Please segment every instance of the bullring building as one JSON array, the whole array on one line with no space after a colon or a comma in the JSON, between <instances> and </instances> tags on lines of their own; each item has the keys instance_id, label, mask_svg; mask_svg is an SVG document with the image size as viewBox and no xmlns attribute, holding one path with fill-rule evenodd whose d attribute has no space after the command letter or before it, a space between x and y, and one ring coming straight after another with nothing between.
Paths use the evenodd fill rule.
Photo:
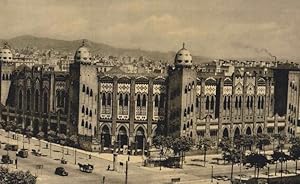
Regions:
<instances>
[{"instance_id":1,"label":"bullring building","mask_svg":"<svg viewBox=\"0 0 300 184\"><path fill-rule=\"evenodd\" d=\"M87 46L83 43L75 52L74 61L67 72L56 71L52 68L41 65L35 65L31 67L24 65L16 67L11 50L7 44L0 50L1 70L1 121L14 121L24 128L30 127L34 135L41 131L47 134L50 130L68 135L78 135L80 146L85 149L95 151L103 151L118 147L122 149L141 149L146 145L151 145L159 123L165 127L167 134L177 136L187 136L196 141L203 137L209 137L217 142L226 137L231 138L243 134L255 135L262 133L284 133L291 136L299 134L298 124L299 88L299 80L296 67L258 65L249 65L209 64L201 67L194 65L192 55L184 46L176 53L174 63L163 73L127 73L117 66L106 72L92 62L92 54ZM293 86L289 85L293 79Z\"/></svg>"}]
</instances>

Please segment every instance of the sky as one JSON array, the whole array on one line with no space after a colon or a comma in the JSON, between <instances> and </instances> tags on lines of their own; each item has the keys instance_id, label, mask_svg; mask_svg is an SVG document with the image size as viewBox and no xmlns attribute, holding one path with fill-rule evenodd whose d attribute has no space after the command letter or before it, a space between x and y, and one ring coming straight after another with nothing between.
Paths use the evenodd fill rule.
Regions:
<instances>
[{"instance_id":1,"label":"sky","mask_svg":"<svg viewBox=\"0 0 300 184\"><path fill-rule=\"evenodd\" d=\"M25 34L37 36L68 40L87 39L97 42L104 43L117 47L126 48L137 48L158 51L176 51L182 47L182 42L186 43L186 47L194 55L216 58L248 58L269 57L269 55L275 55L279 58L294 60L300 59L300 0L294 0L176 0L0 0L0 38L7 39Z\"/></svg>"}]
</instances>

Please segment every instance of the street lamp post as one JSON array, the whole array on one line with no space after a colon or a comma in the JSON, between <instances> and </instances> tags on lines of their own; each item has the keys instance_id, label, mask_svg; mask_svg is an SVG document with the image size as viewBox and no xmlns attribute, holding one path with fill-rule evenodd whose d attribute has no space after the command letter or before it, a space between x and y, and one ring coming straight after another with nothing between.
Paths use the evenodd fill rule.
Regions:
<instances>
[{"instance_id":1,"label":"street lamp post","mask_svg":"<svg viewBox=\"0 0 300 184\"><path fill-rule=\"evenodd\" d=\"M213 165L210 167L212 167L211 178L211 183L213 183Z\"/></svg>"}]
</instances>

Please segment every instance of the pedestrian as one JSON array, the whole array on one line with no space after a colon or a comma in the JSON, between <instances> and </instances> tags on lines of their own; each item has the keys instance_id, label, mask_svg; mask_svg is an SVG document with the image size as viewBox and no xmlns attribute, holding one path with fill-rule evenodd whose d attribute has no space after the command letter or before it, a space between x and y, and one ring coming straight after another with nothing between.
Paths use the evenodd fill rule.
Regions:
<instances>
[{"instance_id":1,"label":"pedestrian","mask_svg":"<svg viewBox=\"0 0 300 184\"><path fill-rule=\"evenodd\" d=\"M110 171L110 163L107 168L107 171Z\"/></svg>"},{"instance_id":2,"label":"pedestrian","mask_svg":"<svg viewBox=\"0 0 300 184\"><path fill-rule=\"evenodd\" d=\"M15 161L16 169L18 169L17 165L18 163L17 157Z\"/></svg>"},{"instance_id":3,"label":"pedestrian","mask_svg":"<svg viewBox=\"0 0 300 184\"><path fill-rule=\"evenodd\" d=\"M103 176L103 182L102 183L104 184L105 182L105 176Z\"/></svg>"},{"instance_id":4,"label":"pedestrian","mask_svg":"<svg viewBox=\"0 0 300 184\"><path fill-rule=\"evenodd\" d=\"M89 159L91 159L91 154L89 154Z\"/></svg>"},{"instance_id":5,"label":"pedestrian","mask_svg":"<svg viewBox=\"0 0 300 184\"><path fill-rule=\"evenodd\" d=\"M48 149L48 143L46 143L46 149Z\"/></svg>"}]
</instances>

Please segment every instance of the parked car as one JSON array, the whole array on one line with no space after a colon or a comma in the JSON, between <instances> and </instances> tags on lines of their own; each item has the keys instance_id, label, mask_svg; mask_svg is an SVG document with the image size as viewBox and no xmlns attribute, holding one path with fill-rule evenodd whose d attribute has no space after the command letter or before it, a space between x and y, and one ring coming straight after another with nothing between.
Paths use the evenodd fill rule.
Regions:
<instances>
[{"instance_id":1,"label":"parked car","mask_svg":"<svg viewBox=\"0 0 300 184\"><path fill-rule=\"evenodd\" d=\"M61 164L67 164L67 159L66 161L63 157L61 160Z\"/></svg>"},{"instance_id":2,"label":"parked car","mask_svg":"<svg viewBox=\"0 0 300 184\"><path fill-rule=\"evenodd\" d=\"M68 172L62 167L57 167L55 170L55 174L57 175L64 176L68 176Z\"/></svg>"},{"instance_id":3,"label":"parked car","mask_svg":"<svg viewBox=\"0 0 300 184\"><path fill-rule=\"evenodd\" d=\"M27 158L28 156L28 151L23 149L21 150L19 150L16 155L17 156L23 158Z\"/></svg>"},{"instance_id":4,"label":"parked car","mask_svg":"<svg viewBox=\"0 0 300 184\"><path fill-rule=\"evenodd\" d=\"M14 161L10 159L9 155L3 155L1 159L2 163L5 164L12 164L13 162Z\"/></svg>"},{"instance_id":5,"label":"parked car","mask_svg":"<svg viewBox=\"0 0 300 184\"><path fill-rule=\"evenodd\" d=\"M31 153L36 156L41 156L42 154L39 149L38 151L34 149L33 148Z\"/></svg>"},{"instance_id":6,"label":"parked car","mask_svg":"<svg viewBox=\"0 0 300 184\"><path fill-rule=\"evenodd\" d=\"M92 172L94 168L94 166L90 164L82 164L78 163L80 171L89 173L93 173Z\"/></svg>"},{"instance_id":7,"label":"parked car","mask_svg":"<svg viewBox=\"0 0 300 184\"><path fill-rule=\"evenodd\" d=\"M18 145L6 144L4 149L7 150L13 151L17 151L18 149Z\"/></svg>"}]
</instances>

